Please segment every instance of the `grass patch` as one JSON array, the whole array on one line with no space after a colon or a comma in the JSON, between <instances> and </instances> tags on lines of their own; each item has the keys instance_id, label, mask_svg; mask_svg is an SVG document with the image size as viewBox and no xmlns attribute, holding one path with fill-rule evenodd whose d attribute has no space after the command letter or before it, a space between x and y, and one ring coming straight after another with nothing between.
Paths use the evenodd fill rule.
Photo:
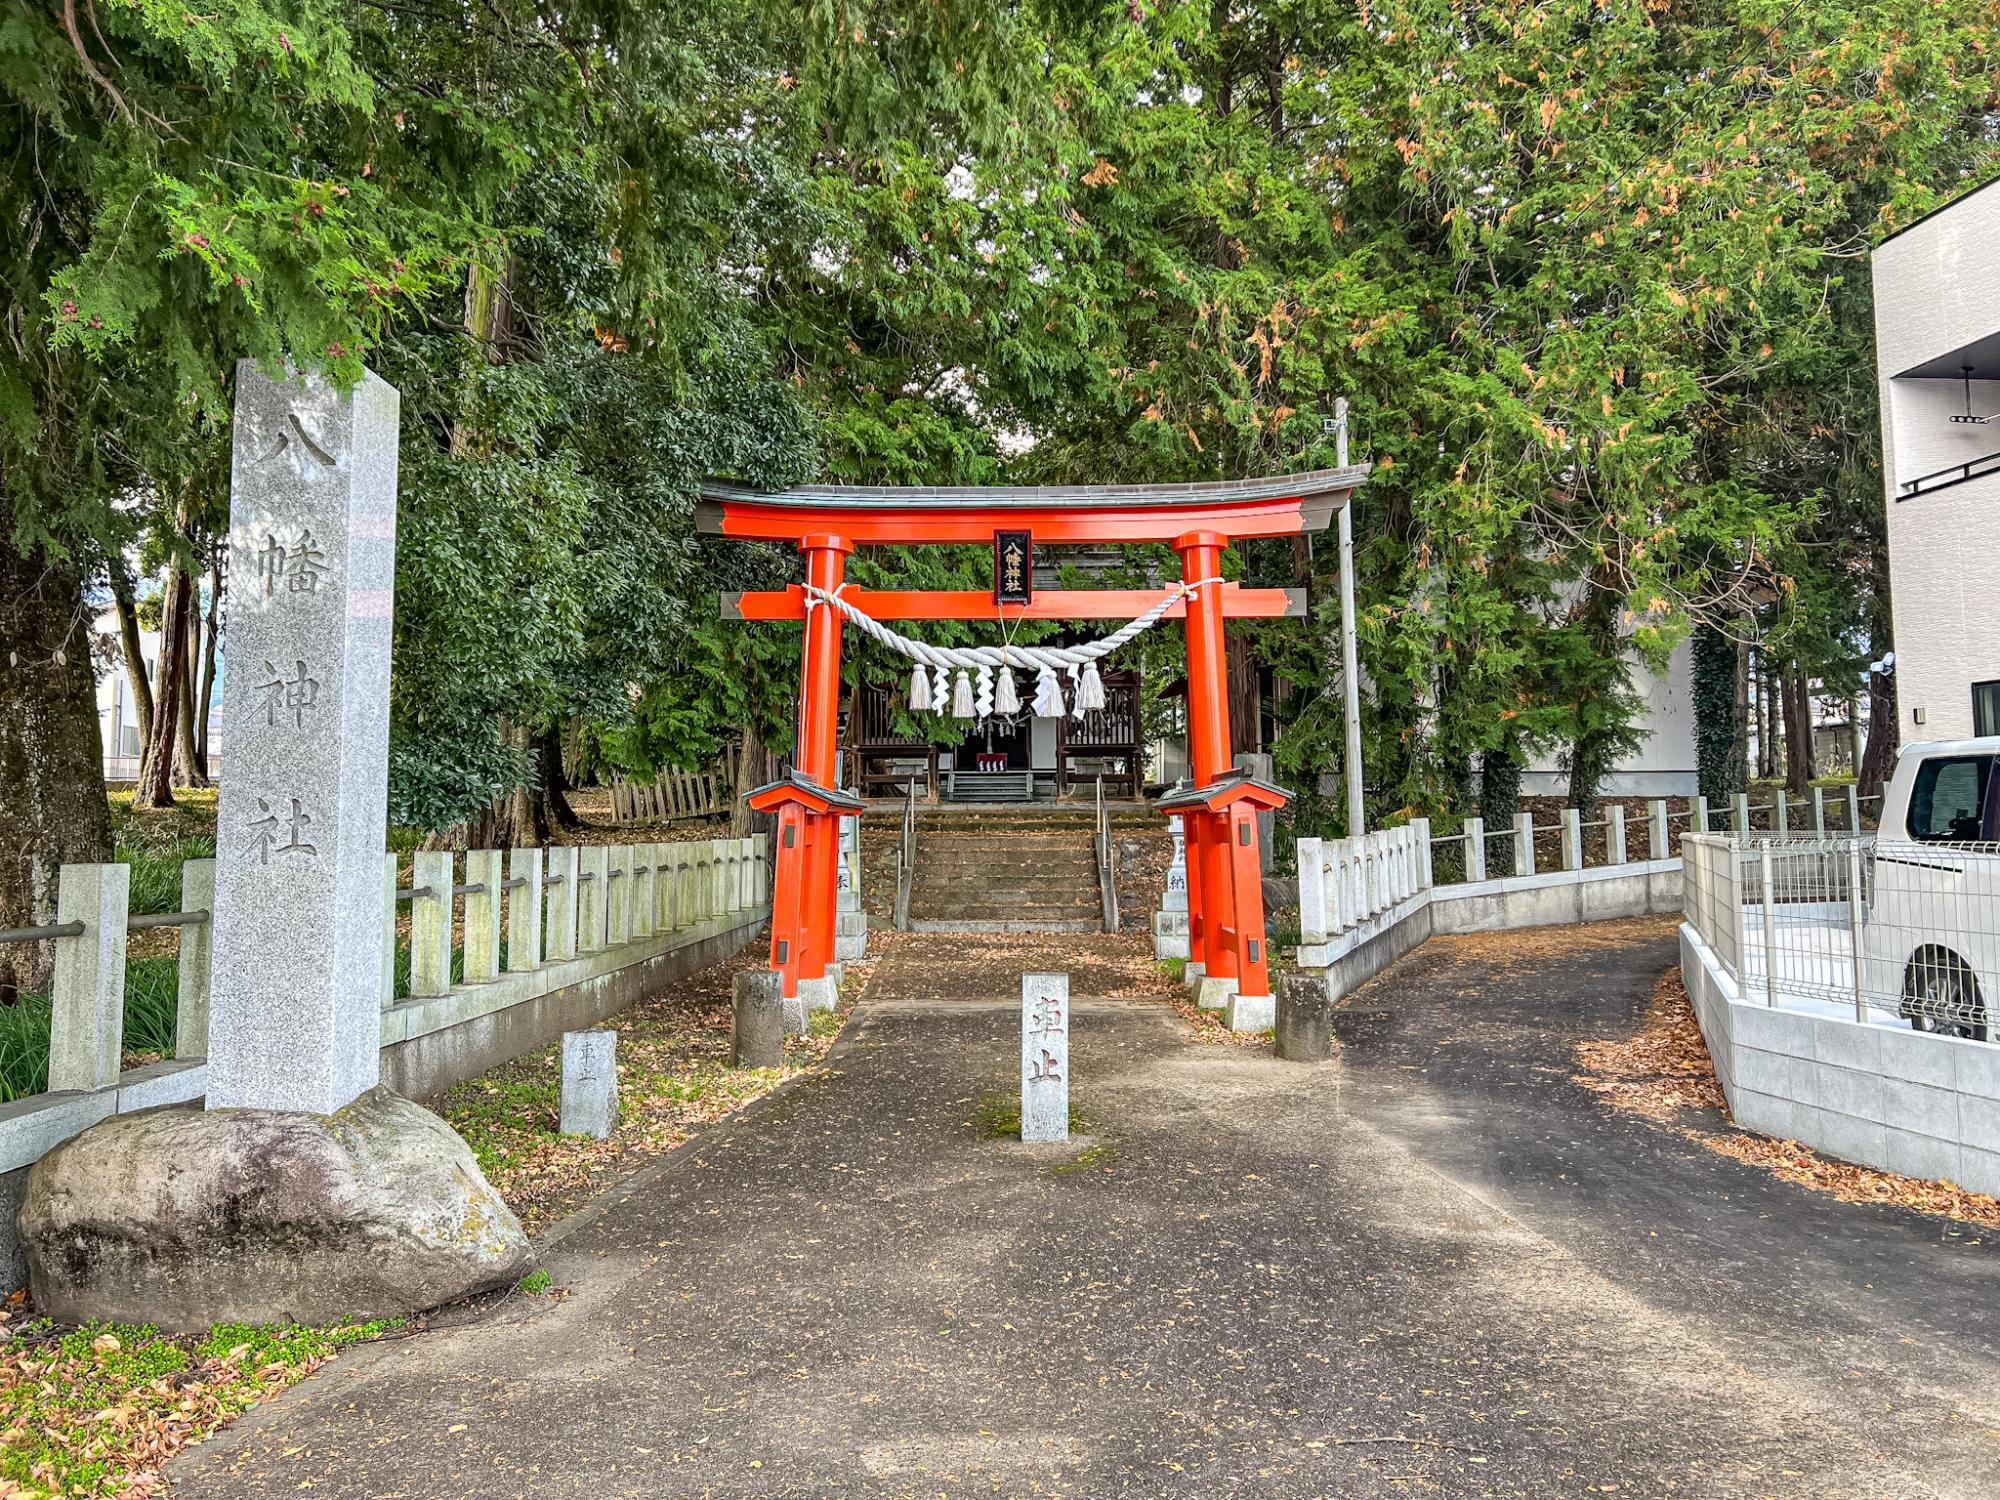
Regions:
<instances>
[{"instance_id":1,"label":"grass patch","mask_svg":"<svg viewBox=\"0 0 2000 1500\"><path fill-rule=\"evenodd\" d=\"M734 975L763 965L767 951L754 942L732 959L704 969L631 1006L608 1023L618 1032L619 1116L609 1139L560 1135L560 1043L552 1043L451 1088L435 1108L469 1142L488 1180L531 1233L560 1218L659 1155L672 1151L700 1130L823 1060L853 1002L845 995L834 1014L813 1014L808 1033L786 1037L784 1067L764 1070L735 1069L729 1065Z\"/></svg>"},{"instance_id":2,"label":"grass patch","mask_svg":"<svg viewBox=\"0 0 2000 1500\"><path fill-rule=\"evenodd\" d=\"M34 1493L87 1497L159 1492L159 1468L173 1453L225 1426L237 1413L293 1384L343 1348L395 1327L387 1321L322 1328L219 1325L203 1336L164 1335L151 1326L100 1324L60 1330L39 1319L7 1334L0 1344L0 1478Z\"/></svg>"},{"instance_id":3,"label":"grass patch","mask_svg":"<svg viewBox=\"0 0 2000 1500\"><path fill-rule=\"evenodd\" d=\"M978 1102L968 1123L982 1136L993 1139L1020 1139L1022 1127L1020 1095L1018 1090L985 1096ZM1069 1105L1068 1128L1071 1134L1081 1134L1087 1126L1083 1116L1073 1101Z\"/></svg>"},{"instance_id":4,"label":"grass patch","mask_svg":"<svg viewBox=\"0 0 2000 1500\"><path fill-rule=\"evenodd\" d=\"M538 1268L522 1279L518 1288L524 1293L530 1295L541 1295L547 1292L551 1285L551 1276L545 1269Z\"/></svg>"},{"instance_id":5,"label":"grass patch","mask_svg":"<svg viewBox=\"0 0 2000 1500\"><path fill-rule=\"evenodd\" d=\"M130 867L130 911L135 915L171 912L180 910L183 862L190 859L213 858L213 839L181 838L158 848L121 844L116 851L116 859Z\"/></svg>"},{"instance_id":6,"label":"grass patch","mask_svg":"<svg viewBox=\"0 0 2000 1500\"><path fill-rule=\"evenodd\" d=\"M472 1149L483 1173L489 1178L522 1162L540 1141L557 1137L560 1117L560 1072L521 1070L489 1075L454 1088L444 1115Z\"/></svg>"},{"instance_id":7,"label":"grass patch","mask_svg":"<svg viewBox=\"0 0 2000 1500\"><path fill-rule=\"evenodd\" d=\"M1117 1153L1116 1147L1111 1142L1097 1142L1081 1150L1070 1160L1052 1165L1047 1169L1052 1177L1065 1177L1107 1168L1116 1157Z\"/></svg>"},{"instance_id":8,"label":"grass patch","mask_svg":"<svg viewBox=\"0 0 2000 1500\"><path fill-rule=\"evenodd\" d=\"M127 965L124 1010L124 1052L173 1058L178 1006L178 958L131 959ZM51 999L46 993L22 993L13 1005L0 1007L0 1102L9 1102L47 1090L51 1020Z\"/></svg>"},{"instance_id":9,"label":"grass patch","mask_svg":"<svg viewBox=\"0 0 2000 1500\"><path fill-rule=\"evenodd\" d=\"M1157 960L1159 970L1175 985L1184 983L1187 960L1178 956Z\"/></svg>"}]
</instances>

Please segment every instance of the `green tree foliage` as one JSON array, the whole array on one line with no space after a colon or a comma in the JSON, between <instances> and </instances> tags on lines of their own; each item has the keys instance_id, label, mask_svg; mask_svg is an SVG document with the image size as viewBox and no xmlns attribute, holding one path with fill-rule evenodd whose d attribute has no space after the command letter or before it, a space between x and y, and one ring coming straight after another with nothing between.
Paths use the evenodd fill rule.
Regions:
<instances>
[{"instance_id":1,"label":"green tree foliage","mask_svg":"<svg viewBox=\"0 0 2000 1500\"><path fill-rule=\"evenodd\" d=\"M700 475L927 483L1239 477L1331 463L1322 420L1344 393L1372 474L1357 507L1369 766L1376 811L1463 809L1477 762L1490 791L1532 753L1562 752L1584 802L1633 734L1632 662L1660 663L1695 623L1756 630L1824 674L1880 653L1881 600L1864 254L1870 241L1994 168L1996 0L1777 5L1768 1L1251 0L1230 6L1060 0L1003 8L870 0L537 6L230 0L192 12L150 3L36 0L0 16L0 90L10 165L0 200L20 246L4 263L0 462L12 547L57 548L88 567L164 517L193 545L216 525L232 363L244 353L353 375L366 360L404 390L406 426L393 743L398 815L446 827L532 774L528 740L581 717L615 766L708 759L740 728L781 743L790 727L797 630L720 625L712 594L796 577L782 549L700 544L688 519ZM1313 584L1319 617L1235 632L1289 682L1280 763L1297 784L1336 764L1340 717L1328 658L1333 549L1267 542L1240 549L1249 582ZM980 587L984 556L886 551L852 559L857 582ZM1174 668L1171 631L1142 644L1155 694Z\"/></svg>"},{"instance_id":2,"label":"green tree foliage","mask_svg":"<svg viewBox=\"0 0 2000 1500\"><path fill-rule=\"evenodd\" d=\"M1588 785L1628 742L1636 704L1625 682L1629 660L1660 662L1696 620L1734 618L1759 590L1833 589L1838 577L1798 547L1826 514L1827 466L1774 483L1772 438L1823 426L1852 368L1866 368L1845 304L1864 297L1867 243L1993 167L1994 6L1557 3L1533 6L1392 1L1105 9L1050 73L1078 140L1036 208L1059 207L1074 232L1042 318L1084 351L1051 381L1009 382L1010 400L1064 464L1122 478L1260 473L1328 461L1319 418L1345 392L1374 473L1360 500L1363 655L1374 690L1369 759L1383 809L1450 800L1468 757L1504 744L1565 749ZM1333 713L1306 697L1299 716L1328 744ZM1838 419L1837 438L1866 433L1866 415Z\"/></svg>"}]
</instances>

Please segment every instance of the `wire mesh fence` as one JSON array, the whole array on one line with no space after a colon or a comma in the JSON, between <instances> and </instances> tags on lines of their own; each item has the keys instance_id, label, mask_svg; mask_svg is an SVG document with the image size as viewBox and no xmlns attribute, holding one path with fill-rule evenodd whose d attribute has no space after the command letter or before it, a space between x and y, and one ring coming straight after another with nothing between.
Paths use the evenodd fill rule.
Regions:
<instances>
[{"instance_id":1,"label":"wire mesh fence","mask_svg":"<svg viewBox=\"0 0 2000 1500\"><path fill-rule=\"evenodd\" d=\"M1989 1007L2000 984L2000 844L1880 840L1872 835L1752 835L1701 835L1684 840L1684 896L1687 919L1736 980L1740 999L1749 1002L1981 1040L1993 1037Z\"/></svg>"}]
</instances>

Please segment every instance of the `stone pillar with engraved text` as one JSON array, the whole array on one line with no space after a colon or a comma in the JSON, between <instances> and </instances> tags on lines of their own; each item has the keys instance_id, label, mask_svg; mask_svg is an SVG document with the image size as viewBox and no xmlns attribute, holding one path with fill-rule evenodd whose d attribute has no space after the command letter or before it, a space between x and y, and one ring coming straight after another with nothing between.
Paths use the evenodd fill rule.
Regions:
<instances>
[{"instance_id":1,"label":"stone pillar with engraved text","mask_svg":"<svg viewBox=\"0 0 2000 1500\"><path fill-rule=\"evenodd\" d=\"M217 842L208 1105L333 1113L378 1083L379 989L386 932L380 887L386 822L388 708L395 543L399 395L371 373L345 393L315 378L276 380L247 360L238 369L230 521L231 594Z\"/></svg>"}]
</instances>

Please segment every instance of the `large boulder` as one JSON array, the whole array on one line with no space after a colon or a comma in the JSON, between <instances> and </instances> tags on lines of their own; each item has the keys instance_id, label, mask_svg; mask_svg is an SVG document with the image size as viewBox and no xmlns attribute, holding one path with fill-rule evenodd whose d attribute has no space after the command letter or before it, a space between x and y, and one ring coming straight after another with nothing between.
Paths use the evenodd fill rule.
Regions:
<instances>
[{"instance_id":1,"label":"large boulder","mask_svg":"<svg viewBox=\"0 0 2000 1500\"><path fill-rule=\"evenodd\" d=\"M205 1111L197 1106L172 1106L104 1120L49 1152L32 1169L18 1223L38 1310L65 1323L99 1319L152 1323L171 1330L202 1330L217 1322L323 1322L403 1315L517 1281L534 1267L534 1252L519 1223L484 1178L463 1139L431 1112L379 1086L332 1116L254 1109Z\"/></svg>"}]
</instances>

